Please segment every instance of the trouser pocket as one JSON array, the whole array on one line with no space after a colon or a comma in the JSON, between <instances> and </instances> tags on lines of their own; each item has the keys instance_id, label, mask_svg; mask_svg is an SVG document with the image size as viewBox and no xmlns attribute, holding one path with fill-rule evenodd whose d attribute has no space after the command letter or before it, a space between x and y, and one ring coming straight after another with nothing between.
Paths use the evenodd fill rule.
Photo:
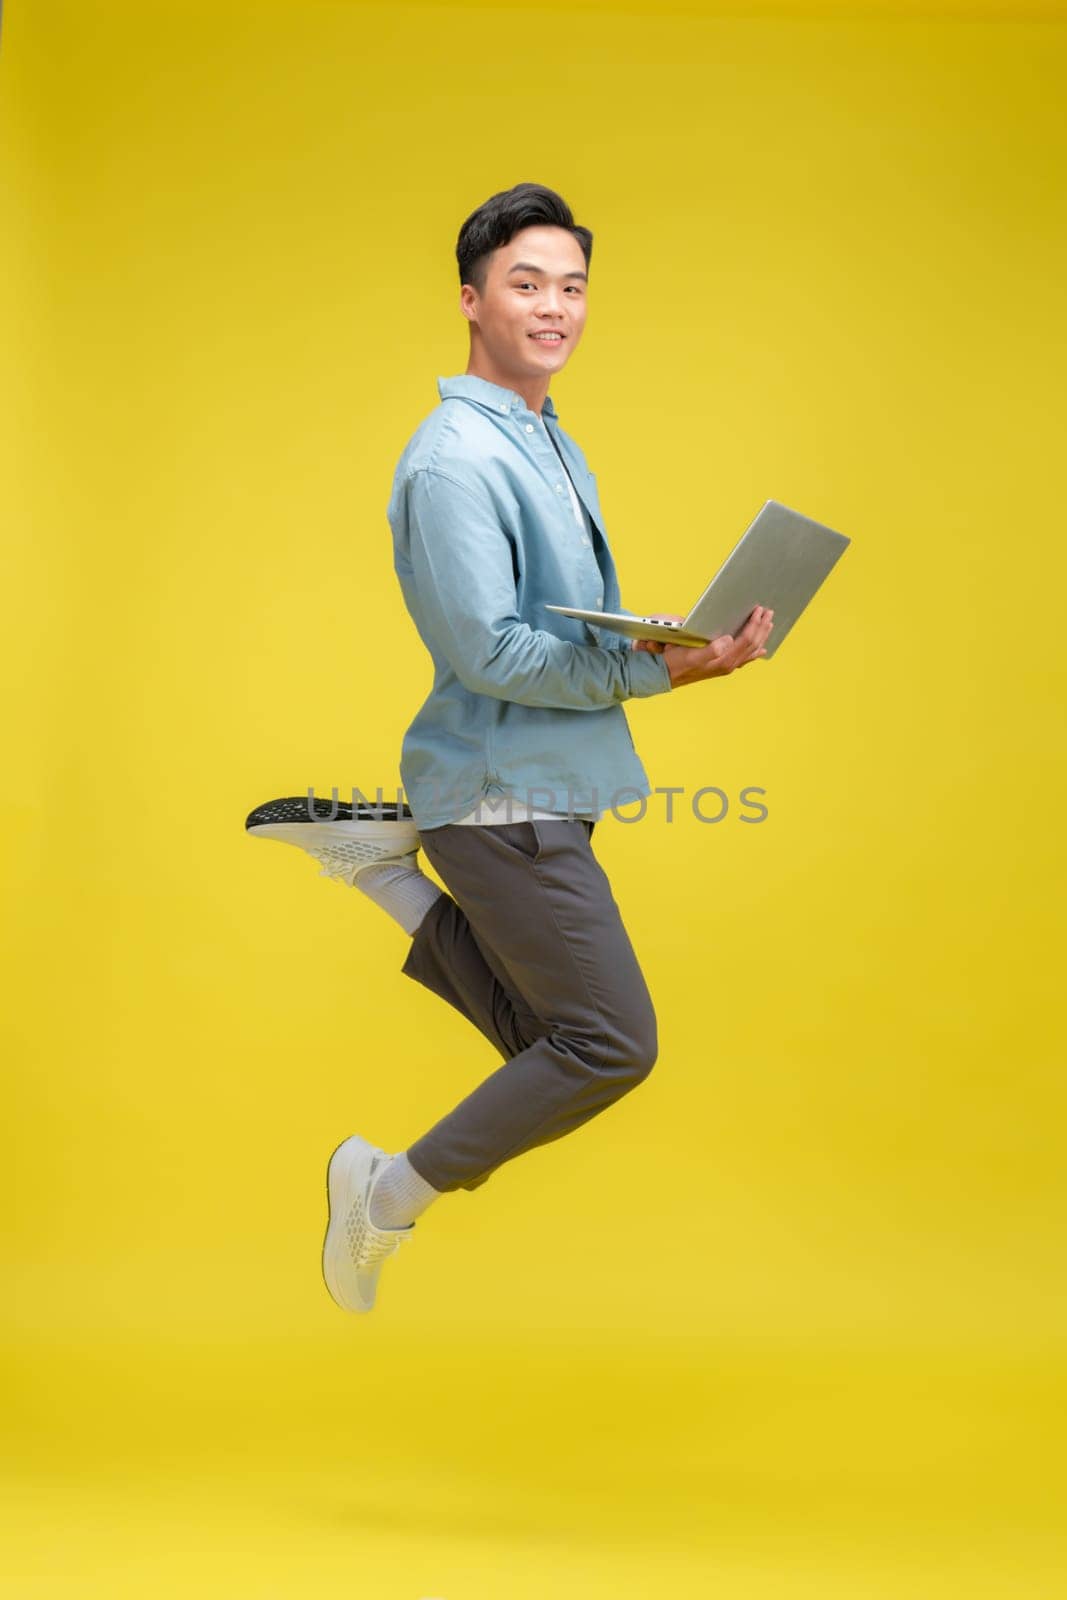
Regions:
<instances>
[{"instance_id":1,"label":"trouser pocket","mask_svg":"<svg viewBox=\"0 0 1067 1600\"><path fill-rule=\"evenodd\" d=\"M507 844L532 862L540 861L545 845L545 840L540 831L541 824L535 821L526 820L496 825L496 830L504 839Z\"/></svg>"}]
</instances>

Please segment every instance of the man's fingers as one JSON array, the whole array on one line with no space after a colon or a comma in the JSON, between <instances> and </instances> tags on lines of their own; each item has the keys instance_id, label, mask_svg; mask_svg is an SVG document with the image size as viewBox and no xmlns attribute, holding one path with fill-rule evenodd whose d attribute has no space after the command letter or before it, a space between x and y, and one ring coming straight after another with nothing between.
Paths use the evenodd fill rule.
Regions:
<instances>
[{"instance_id":1,"label":"man's fingers","mask_svg":"<svg viewBox=\"0 0 1067 1600\"><path fill-rule=\"evenodd\" d=\"M755 607L738 634L734 636L727 634L716 636L701 650L702 666L718 668L722 675L729 674L738 667L766 653L763 647L773 625L773 611L760 607Z\"/></svg>"},{"instance_id":2,"label":"man's fingers","mask_svg":"<svg viewBox=\"0 0 1067 1600\"><path fill-rule=\"evenodd\" d=\"M738 638L745 644L746 649L757 646L757 654L768 637L773 626L773 610L756 607ZM752 655L747 655L745 660L752 659Z\"/></svg>"}]
</instances>

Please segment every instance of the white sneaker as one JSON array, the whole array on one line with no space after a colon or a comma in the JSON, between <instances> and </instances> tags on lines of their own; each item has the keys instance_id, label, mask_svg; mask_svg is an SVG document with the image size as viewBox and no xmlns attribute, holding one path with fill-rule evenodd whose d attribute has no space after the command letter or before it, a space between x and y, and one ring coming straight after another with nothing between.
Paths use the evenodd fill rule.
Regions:
<instances>
[{"instance_id":1,"label":"white sneaker","mask_svg":"<svg viewBox=\"0 0 1067 1600\"><path fill-rule=\"evenodd\" d=\"M409 807L405 803L398 808L396 802L353 807L348 803L304 796L277 799L253 809L244 825L250 835L291 843L305 850L324 865L319 875L351 887L363 868L382 861L410 857L419 849L419 835Z\"/></svg>"},{"instance_id":2,"label":"white sneaker","mask_svg":"<svg viewBox=\"0 0 1067 1600\"><path fill-rule=\"evenodd\" d=\"M328 1224L323 1247L322 1268L327 1289L338 1305L351 1312L367 1312L373 1309L381 1265L415 1229L414 1222L403 1228L382 1229L370 1223L370 1197L379 1175L391 1156L355 1134L336 1147L327 1168Z\"/></svg>"}]
</instances>

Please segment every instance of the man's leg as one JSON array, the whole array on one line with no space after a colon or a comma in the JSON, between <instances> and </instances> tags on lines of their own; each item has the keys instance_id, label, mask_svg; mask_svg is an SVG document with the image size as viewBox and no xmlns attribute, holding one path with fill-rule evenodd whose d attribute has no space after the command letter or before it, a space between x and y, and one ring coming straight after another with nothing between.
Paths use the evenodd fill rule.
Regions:
<instances>
[{"instance_id":1,"label":"man's leg","mask_svg":"<svg viewBox=\"0 0 1067 1600\"><path fill-rule=\"evenodd\" d=\"M478 933L452 894L443 893L427 912L413 938L402 971L446 1001L485 1035L506 1060L512 1058L550 1029L531 1009L488 943Z\"/></svg>"},{"instance_id":2,"label":"man's leg","mask_svg":"<svg viewBox=\"0 0 1067 1600\"><path fill-rule=\"evenodd\" d=\"M569 1133L637 1085L649 1073L657 1055L656 1020L651 998L606 876L590 847L591 824L578 819L477 826L451 824L420 833L420 846L450 892L431 907L416 932L402 970L444 998L479 1027L508 1060L406 1151L412 1167L433 1189L477 1188L503 1161Z\"/></svg>"}]
</instances>

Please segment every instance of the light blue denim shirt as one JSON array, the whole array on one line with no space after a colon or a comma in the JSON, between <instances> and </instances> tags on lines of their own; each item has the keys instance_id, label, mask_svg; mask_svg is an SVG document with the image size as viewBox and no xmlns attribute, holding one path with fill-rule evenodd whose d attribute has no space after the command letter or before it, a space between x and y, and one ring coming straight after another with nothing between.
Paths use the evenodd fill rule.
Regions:
<instances>
[{"instance_id":1,"label":"light blue denim shirt","mask_svg":"<svg viewBox=\"0 0 1067 1600\"><path fill-rule=\"evenodd\" d=\"M538 417L517 392L466 374L436 380L441 402L423 421L400 454L387 513L394 541L394 565L408 610L433 662L433 685L402 739L400 771L405 797L420 831L455 821L485 799L496 805L509 795L529 805L578 816L598 816L610 806L651 794L651 785L637 755L621 702L671 690L663 655L631 650L628 638L546 610L547 603L624 612L593 476L578 445L561 430L551 396ZM576 522L561 457L587 516L584 531Z\"/></svg>"}]
</instances>

